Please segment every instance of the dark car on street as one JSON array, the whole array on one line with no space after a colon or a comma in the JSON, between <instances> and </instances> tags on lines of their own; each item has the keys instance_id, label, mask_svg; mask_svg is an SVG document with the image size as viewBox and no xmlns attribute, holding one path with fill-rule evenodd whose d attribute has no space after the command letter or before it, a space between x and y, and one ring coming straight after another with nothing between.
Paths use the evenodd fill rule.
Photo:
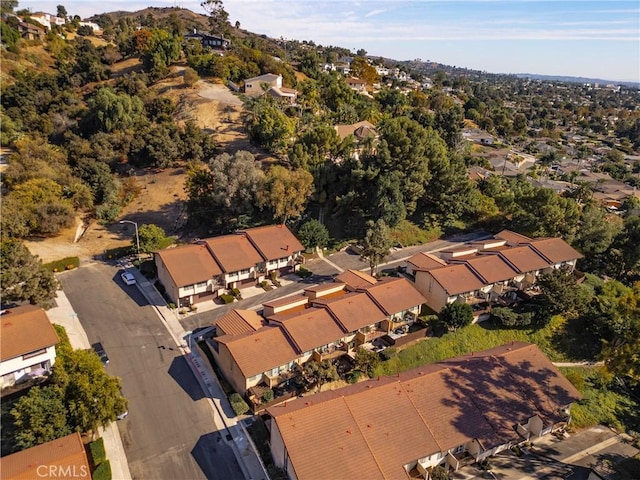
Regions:
<instances>
[{"instance_id":1,"label":"dark car on street","mask_svg":"<svg viewBox=\"0 0 640 480\"><path fill-rule=\"evenodd\" d=\"M109 364L109 360L108 356L101 343L97 342L93 344L92 343L92 347L95 352L100 358L104 366L108 365Z\"/></svg>"}]
</instances>

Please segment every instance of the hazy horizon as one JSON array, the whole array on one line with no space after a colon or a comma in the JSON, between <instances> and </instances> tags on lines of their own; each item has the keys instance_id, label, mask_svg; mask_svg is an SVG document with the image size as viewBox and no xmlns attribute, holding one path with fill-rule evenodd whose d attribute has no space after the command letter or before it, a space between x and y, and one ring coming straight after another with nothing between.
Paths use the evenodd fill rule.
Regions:
<instances>
[{"instance_id":1,"label":"hazy horizon","mask_svg":"<svg viewBox=\"0 0 640 480\"><path fill-rule=\"evenodd\" d=\"M582 77L622 82L640 82L640 7L636 1L596 1L460 0L440 1L424 0L370 1L342 0L225 0L224 5L232 25L239 21L243 29L277 38L281 37L292 40L312 40L317 44L343 47L353 51L364 49L370 55L402 60L422 59L453 66L495 73L544 75ZM149 7L182 7L197 13L206 14L199 1L156 0L152 2L113 0L81 2L83 1L58 1L20 2L19 7L56 14L56 5L64 5L68 13L86 18L96 14L121 10L133 12Z\"/></svg>"}]
</instances>

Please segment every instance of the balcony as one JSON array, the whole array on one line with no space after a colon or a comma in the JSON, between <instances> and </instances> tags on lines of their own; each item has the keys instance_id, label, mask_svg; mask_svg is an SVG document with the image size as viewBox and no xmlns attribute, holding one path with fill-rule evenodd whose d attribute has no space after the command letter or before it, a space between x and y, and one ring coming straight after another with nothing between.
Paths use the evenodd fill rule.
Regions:
<instances>
[{"instance_id":1,"label":"balcony","mask_svg":"<svg viewBox=\"0 0 640 480\"><path fill-rule=\"evenodd\" d=\"M293 369L286 371L280 373L276 375L272 375L265 373L263 375L263 381L269 388L273 388L277 386L286 381L296 377L300 375L300 371L298 370L297 365Z\"/></svg>"},{"instance_id":2,"label":"balcony","mask_svg":"<svg viewBox=\"0 0 640 480\"><path fill-rule=\"evenodd\" d=\"M360 344L369 343L375 339L387 335L388 331L380 328L374 328L376 329L371 329L367 332L363 332L357 331L355 338L356 344Z\"/></svg>"},{"instance_id":3,"label":"balcony","mask_svg":"<svg viewBox=\"0 0 640 480\"><path fill-rule=\"evenodd\" d=\"M348 352L348 345L342 341L341 343L327 347L324 351L313 351L312 357L314 361L320 362L324 360L330 360L341 356Z\"/></svg>"}]
</instances>

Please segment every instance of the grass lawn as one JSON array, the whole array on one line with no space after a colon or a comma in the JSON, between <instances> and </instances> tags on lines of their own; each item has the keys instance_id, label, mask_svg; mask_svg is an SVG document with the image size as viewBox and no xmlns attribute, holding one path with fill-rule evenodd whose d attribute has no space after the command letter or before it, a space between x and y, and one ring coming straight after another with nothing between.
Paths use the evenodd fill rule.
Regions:
<instances>
[{"instance_id":1,"label":"grass lawn","mask_svg":"<svg viewBox=\"0 0 640 480\"><path fill-rule=\"evenodd\" d=\"M558 349L558 339L564 330L565 320L556 316L546 327L537 330L529 328L499 328L488 322L471 325L437 338L430 338L399 351L397 355L379 365L375 371L375 375L390 375L427 364L437 362L442 360L488 349L515 341L523 341L537 344L546 355L553 361L571 361L570 357Z\"/></svg>"}]
</instances>

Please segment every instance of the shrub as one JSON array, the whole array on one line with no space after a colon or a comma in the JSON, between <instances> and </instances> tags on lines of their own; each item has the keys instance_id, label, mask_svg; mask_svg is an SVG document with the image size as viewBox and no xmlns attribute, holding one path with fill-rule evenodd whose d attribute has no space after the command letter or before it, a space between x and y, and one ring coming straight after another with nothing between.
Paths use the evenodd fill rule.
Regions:
<instances>
[{"instance_id":1,"label":"shrub","mask_svg":"<svg viewBox=\"0 0 640 480\"><path fill-rule=\"evenodd\" d=\"M196 312L198 308L197 305L190 305L190 307L189 307L192 312Z\"/></svg>"},{"instance_id":2,"label":"shrub","mask_svg":"<svg viewBox=\"0 0 640 480\"><path fill-rule=\"evenodd\" d=\"M234 301L234 297L231 295L225 294L221 294L220 297L221 301L226 304L232 303Z\"/></svg>"},{"instance_id":3,"label":"shrub","mask_svg":"<svg viewBox=\"0 0 640 480\"><path fill-rule=\"evenodd\" d=\"M90 450L94 465L99 465L103 463L106 459L106 455L103 438L102 437L92 442L89 445Z\"/></svg>"},{"instance_id":4,"label":"shrub","mask_svg":"<svg viewBox=\"0 0 640 480\"><path fill-rule=\"evenodd\" d=\"M491 312L491 320L495 321L499 325L510 327L516 326L518 323L518 315L512 309L504 307L495 307Z\"/></svg>"},{"instance_id":5,"label":"shrub","mask_svg":"<svg viewBox=\"0 0 640 480\"><path fill-rule=\"evenodd\" d=\"M168 302L168 307L172 310L173 310L177 307L176 306L175 304L170 302L169 304Z\"/></svg>"},{"instance_id":6,"label":"shrub","mask_svg":"<svg viewBox=\"0 0 640 480\"><path fill-rule=\"evenodd\" d=\"M362 372L358 370L353 370L346 375L346 381L350 384L354 384L358 382L362 374Z\"/></svg>"},{"instance_id":7,"label":"shrub","mask_svg":"<svg viewBox=\"0 0 640 480\"><path fill-rule=\"evenodd\" d=\"M303 266L301 266L299 270L295 273L301 278L307 278L313 275L313 273L305 267Z\"/></svg>"},{"instance_id":8,"label":"shrub","mask_svg":"<svg viewBox=\"0 0 640 480\"><path fill-rule=\"evenodd\" d=\"M450 477L447 471L442 466L438 465L434 467L433 468L429 478L433 480L448 480L451 478Z\"/></svg>"},{"instance_id":9,"label":"shrub","mask_svg":"<svg viewBox=\"0 0 640 480\"><path fill-rule=\"evenodd\" d=\"M249 407L240 394L236 393L232 393L229 398L230 403L232 408L236 415L243 415L249 411Z\"/></svg>"},{"instance_id":10,"label":"shrub","mask_svg":"<svg viewBox=\"0 0 640 480\"><path fill-rule=\"evenodd\" d=\"M109 460L105 460L104 462L99 465L95 470L92 475L92 480L112 480L112 474Z\"/></svg>"},{"instance_id":11,"label":"shrub","mask_svg":"<svg viewBox=\"0 0 640 480\"><path fill-rule=\"evenodd\" d=\"M473 320L473 310L470 305L456 302L447 304L440 312L439 315L440 320L445 324L450 331L454 331L460 328L471 324Z\"/></svg>"},{"instance_id":12,"label":"shrub","mask_svg":"<svg viewBox=\"0 0 640 480\"><path fill-rule=\"evenodd\" d=\"M264 392L262 396L262 401L265 403L271 402L274 398L274 391L269 389Z\"/></svg>"},{"instance_id":13,"label":"shrub","mask_svg":"<svg viewBox=\"0 0 640 480\"><path fill-rule=\"evenodd\" d=\"M74 269L79 267L79 257L67 257L60 260L44 264L43 263L43 267L52 272L57 272L61 271Z\"/></svg>"},{"instance_id":14,"label":"shrub","mask_svg":"<svg viewBox=\"0 0 640 480\"><path fill-rule=\"evenodd\" d=\"M237 298L240 299L242 298L240 290L237 288L233 288L232 291L232 295Z\"/></svg>"},{"instance_id":15,"label":"shrub","mask_svg":"<svg viewBox=\"0 0 640 480\"><path fill-rule=\"evenodd\" d=\"M396 353L396 349L391 347L385 349L380 352L380 355L383 361L387 361L391 359Z\"/></svg>"}]
</instances>

